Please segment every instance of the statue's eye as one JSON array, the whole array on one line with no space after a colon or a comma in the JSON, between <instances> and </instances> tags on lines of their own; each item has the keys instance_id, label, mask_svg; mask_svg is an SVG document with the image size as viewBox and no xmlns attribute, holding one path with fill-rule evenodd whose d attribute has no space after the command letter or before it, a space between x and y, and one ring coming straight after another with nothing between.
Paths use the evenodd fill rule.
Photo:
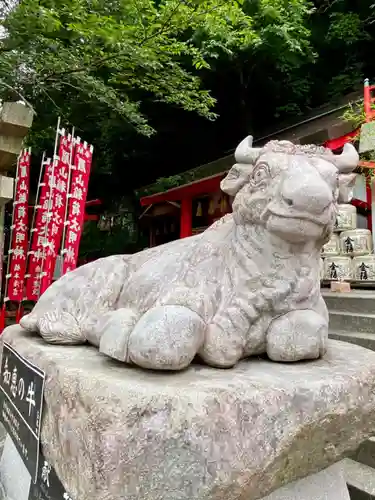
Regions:
<instances>
[{"instance_id":1,"label":"statue's eye","mask_svg":"<svg viewBox=\"0 0 375 500\"><path fill-rule=\"evenodd\" d=\"M267 164L260 164L255 167L255 168L252 174L252 180L254 184L258 184L265 180L269 178L269 169Z\"/></svg>"}]
</instances>

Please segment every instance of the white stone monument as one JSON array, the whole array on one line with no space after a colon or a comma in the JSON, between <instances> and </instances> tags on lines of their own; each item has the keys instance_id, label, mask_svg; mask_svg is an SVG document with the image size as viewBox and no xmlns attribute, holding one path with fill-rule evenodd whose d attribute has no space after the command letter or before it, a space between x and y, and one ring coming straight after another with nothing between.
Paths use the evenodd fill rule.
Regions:
<instances>
[{"instance_id":1,"label":"white stone monument","mask_svg":"<svg viewBox=\"0 0 375 500\"><path fill-rule=\"evenodd\" d=\"M233 211L202 234L129 256L113 256L84 266L62 277L45 292L31 314L23 318L22 325L8 328L1 338L46 373L41 438L43 455L53 467L72 500L259 500L350 500L339 460L374 432L375 412L375 352L345 343L328 340L328 315L319 288L319 262L321 247L332 235L341 176L354 170L359 157L351 144L338 156L315 146L295 146L288 142L271 142L261 149L252 149L250 137L237 147L236 163L222 183L222 189L234 197ZM17 462L15 450L8 436L0 466L0 480L9 499L26 500L28 492L21 494L19 485L31 480ZM224 371L215 367L233 367Z\"/></svg>"},{"instance_id":2,"label":"white stone monument","mask_svg":"<svg viewBox=\"0 0 375 500\"><path fill-rule=\"evenodd\" d=\"M235 154L237 162L222 182L222 190L234 197L233 213L222 218L202 234L176 241L132 255L116 256L98 260L69 273L52 285L42 296L31 314L23 318L21 324L26 330L38 332L48 342L59 344L90 343L112 358L146 368L173 370L185 369L197 355L209 365L219 367L231 367L244 358L265 353L274 361L294 361L318 358L324 354L328 335L328 313L320 292L320 256L322 245L330 239L333 230L340 187L345 188L345 183L339 183L339 177L355 170L359 156L351 144L346 145L341 155L334 155L330 150L315 146L296 146L286 141L272 141L262 148L252 148L252 137L247 137L238 147Z\"/></svg>"}]
</instances>

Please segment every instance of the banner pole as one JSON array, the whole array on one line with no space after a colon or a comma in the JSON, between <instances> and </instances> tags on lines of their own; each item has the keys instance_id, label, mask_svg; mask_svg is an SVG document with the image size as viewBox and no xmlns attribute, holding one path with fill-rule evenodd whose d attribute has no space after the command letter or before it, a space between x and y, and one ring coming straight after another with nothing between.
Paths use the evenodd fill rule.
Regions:
<instances>
[{"instance_id":1,"label":"banner pole","mask_svg":"<svg viewBox=\"0 0 375 500\"><path fill-rule=\"evenodd\" d=\"M46 251L47 242L49 226L50 219L52 218L52 205L51 207L52 200L53 190L55 186L55 173L56 163L59 159L57 152L58 142L59 136L65 134L65 130L60 130L61 117L58 117L56 133L55 138L54 151L52 165L52 171L49 180L50 187L48 203L47 208L47 214L45 226L45 231L43 248L42 255L41 269L39 277L39 284L38 299L41 294L41 287L43 278L45 273L44 269L45 265Z\"/></svg>"},{"instance_id":2,"label":"banner pole","mask_svg":"<svg viewBox=\"0 0 375 500\"><path fill-rule=\"evenodd\" d=\"M8 296L8 283L10 275L9 273L10 269L11 260L12 252L12 245L13 237L14 223L15 205L16 189L18 182L21 157L24 153L24 150L22 150L19 155L17 159L16 176L14 187L13 199L12 214L12 220L10 228L9 242L9 246L8 250L6 271L4 287L4 295L2 307L0 315L1 315L0 322L0 333L3 331L6 325L6 303L9 301Z\"/></svg>"},{"instance_id":3,"label":"banner pole","mask_svg":"<svg viewBox=\"0 0 375 500\"><path fill-rule=\"evenodd\" d=\"M14 228L14 223L15 205L16 189L18 181L19 175L20 160L23 153L23 149L17 159L16 175L15 182L13 199L12 216L12 223L10 229L10 237L8 253L7 265L7 269L5 278L4 297L4 302L8 301L7 293L7 289L8 281L10 276L9 274L11 257L12 249L12 243Z\"/></svg>"},{"instance_id":4,"label":"banner pole","mask_svg":"<svg viewBox=\"0 0 375 500\"><path fill-rule=\"evenodd\" d=\"M25 286L27 281L30 276L28 273L29 262L31 253L33 238L35 230L36 232L35 225L36 215L38 207L40 192L44 170L48 163L46 157L46 151L44 151L42 155L42 160L41 162L36 194L36 195L32 218L30 228L30 233L28 245L28 249L26 257L26 261ZM18 314L19 315L21 314L21 310L23 307L23 303L26 299L25 293L26 293L25 287L24 285L22 299L19 305Z\"/></svg>"}]
</instances>

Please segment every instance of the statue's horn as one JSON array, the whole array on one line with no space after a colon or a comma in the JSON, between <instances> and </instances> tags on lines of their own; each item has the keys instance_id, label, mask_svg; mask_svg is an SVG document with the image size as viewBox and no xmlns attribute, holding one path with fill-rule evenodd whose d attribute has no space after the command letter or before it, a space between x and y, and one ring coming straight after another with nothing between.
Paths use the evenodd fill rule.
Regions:
<instances>
[{"instance_id":1,"label":"statue's horn","mask_svg":"<svg viewBox=\"0 0 375 500\"><path fill-rule=\"evenodd\" d=\"M334 155L332 160L330 156L330 161L332 161L336 166L340 173L346 174L352 172L357 166L359 161L359 157L358 153L355 148L351 143L346 143L341 154L339 155Z\"/></svg>"},{"instance_id":2,"label":"statue's horn","mask_svg":"<svg viewBox=\"0 0 375 500\"><path fill-rule=\"evenodd\" d=\"M253 136L249 135L240 143L236 149L235 154L235 159L237 163L254 164L260 154L261 148L253 148L252 146L253 140Z\"/></svg>"}]
</instances>

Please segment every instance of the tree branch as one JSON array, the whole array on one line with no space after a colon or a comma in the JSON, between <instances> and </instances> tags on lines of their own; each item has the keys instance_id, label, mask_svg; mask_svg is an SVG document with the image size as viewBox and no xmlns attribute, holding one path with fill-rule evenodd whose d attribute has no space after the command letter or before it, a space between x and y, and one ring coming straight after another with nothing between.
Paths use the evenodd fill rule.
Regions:
<instances>
[{"instance_id":1,"label":"tree branch","mask_svg":"<svg viewBox=\"0 0 375 500\"><path fill-rule=\"evenodd\" d=\"M106 63L118 58L120 58L125 55L127 55L127 52L121 52L103 57L93 61L89 66L85 65L60 72L54 72L47 75L43 80L46 82L52 78L69 75L75 73L81 72L86 70L90 72L90 69L96 69ZM170 23L182 4L186 5L185 0L178 0L178 1L168 17L163 23L159 30L145 37L139 42L139 46L142 46L154 38L163 34L165 30ZM220 6L216 6L199 14L201 17L217 9ZM194 14L192 14L189 19L187 24L189 24L192 19ZM195 5L193 11L196 12L198 5Z\"/></svg>"},{"instance_id":2,"label":"tree branch","mask_svg":"<svg viewBox=\"0 0 375 500\"><path fill-rule=\"evenodd\" d=\"M337 3L341 1L342 0L328 0L324 5L324 3L315 11L319 14L325 13L329 10Z\"/></svg>"},{"instance_id":3,"label":"tree branch","mask_svg":"<svg viewBox=\"0 0 375 500\"><path fill-rule=\"evenodd\" d=\"M35 110L28 100L16 89L8 84L2 80L0 80L0 85L3 85L11 90L18 95L25 104L32 110L35 115L37 114Z\"/></svg>"}]
</instances>

